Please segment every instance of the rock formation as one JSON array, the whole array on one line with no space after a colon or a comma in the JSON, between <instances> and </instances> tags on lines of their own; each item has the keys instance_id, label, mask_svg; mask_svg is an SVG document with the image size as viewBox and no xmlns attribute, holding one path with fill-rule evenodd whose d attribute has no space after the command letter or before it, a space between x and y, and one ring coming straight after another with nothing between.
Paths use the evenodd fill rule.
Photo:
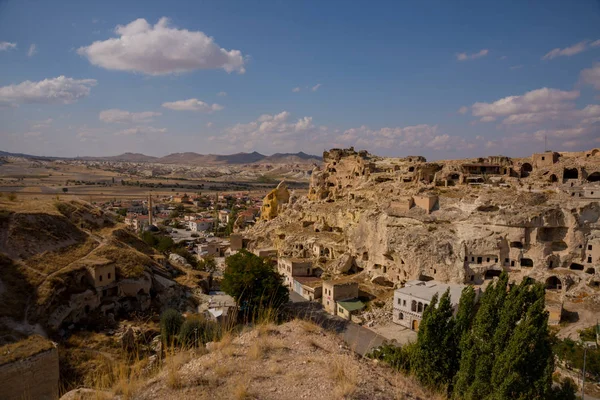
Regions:
<instances>
[{"instance_id":1,"label":"rock formation","mask_svg":"<svg viewBox=\"0 0 600 400\"><path fill-rule=\"evenodd\" d=\"M399 285L408 280L417 278L464 283L482 284L506 269L516 279L524 275L545 282L548 288L564 291L577 287L595 291L600 285L600 149L578 153L536 153L530 158L511 158L500 156L474 159L427 162L424 157L384 158L350 148L325 151L323 167L314 169L308 194L278 214L268 213L250 232L251 248L277 247L280 256L307 257L327 273L335 275L342 272L364 270L367 278L378 283Z\"/></svg>"},{"instance_id":2,"label":"rock formation","mask_svg":"<svg viewBox=\"0 0 600 400\"><path fill-rule=\"evenodd\" d=\"M281 181L279 185L268 194L267 194L263 200L263 204L261 208L261 219L267 221L277 217L283 206L289 202L290 198L290 193L284 181Z\"/></svg>"}]
</instances>

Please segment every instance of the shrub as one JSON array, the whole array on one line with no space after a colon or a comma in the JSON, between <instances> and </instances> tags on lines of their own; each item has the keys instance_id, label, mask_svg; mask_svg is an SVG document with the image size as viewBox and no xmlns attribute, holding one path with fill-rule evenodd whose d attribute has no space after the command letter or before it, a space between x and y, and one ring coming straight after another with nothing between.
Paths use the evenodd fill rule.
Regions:
<instances>
[{"instance_id":1,"label":"shrub","mask_svg":"<svg viewBox=\"0 0 600 400\"><path fill-rule=\"evenodd\" d=\"M162 313L160 321L161 333L162 339L165 344L171 344L175 339L179 333L181 327L183 323L183 318L181 314L177 311L173 309L169 309Z\"/></svg>"},{"instance_id":2,"label":"shrub","mask_svg":"<svg viewBox=\"0 0 600 400\"><path fill-rule=\"evenodd\" d=\"M179 334L179 340L182 346L191 347L197 347L201 344L204 344L211 341L215 341L219 339L221 334L220 327L217 323L205 320L199 317L189 317L182 325Z\"/></svg>"}]
</instances>

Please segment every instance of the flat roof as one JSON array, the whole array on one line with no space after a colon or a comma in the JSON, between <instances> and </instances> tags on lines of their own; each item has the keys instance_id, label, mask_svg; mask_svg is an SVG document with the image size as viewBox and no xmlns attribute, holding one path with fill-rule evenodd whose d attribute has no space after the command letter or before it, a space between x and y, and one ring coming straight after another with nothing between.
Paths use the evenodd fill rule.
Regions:
<instances>
[{"instance_id":1,"label":"flat roof","mask_svg":"<svg viewBox=\"0 0 600 400\"><path fill-rule=\"evenodd\" d=\"M447 289L450 289L450 299L452 304L458 304L463 290L467 285L448 284L437 281L430 281L426 282L422 281L408 281L405 287L396 289L395 293L400 294L413 296L413 297L427 301L431 301L434 295L437 294L440 298Z\"/></svg>"},{"instance_id":2,"label":"flat roof","mask_svg":"<svg viewBox=\"0 0 600 400\"><path fill-rule=\"evenodd\" d=\"M323 283L321 279L317 277L294 277L294 280L301 284L301 285L311 287L309 288L314 288L322 286L322 282Z\"/></svg>"},{"instance_id":3,"label":"flat roof","mask_svg":"<svg viewBox=\"0 0 600 400\"><path fill-rule=\"evenodd\" d=\"M289 261L295 263L311 263L312 265L312 260L307 258L303 258L285 257L279 257L279 260L285 261Z\"/></svg>"},{"instance_id":4,"label":"flat roof","mask_svg":"<svg viewBox=\"0 0 600 400\"><path fill-rule=\"evenodd\" d=\"M338 301L337 304L346 310L351 312L354 311L361 310L364 308L365 304L360 301L361 300L355 299L350 300Z\"/></svg>"}]
</instances>

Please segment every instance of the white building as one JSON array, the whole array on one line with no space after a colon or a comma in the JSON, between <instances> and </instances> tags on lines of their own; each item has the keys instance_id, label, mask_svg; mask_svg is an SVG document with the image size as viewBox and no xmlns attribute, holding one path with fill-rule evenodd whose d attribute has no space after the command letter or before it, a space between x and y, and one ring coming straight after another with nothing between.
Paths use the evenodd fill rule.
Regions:
<instances>
[{"instance_id":1,"label":"white building","mask_svg":"<svg viewBox=\"0 0 600 400\"><path fill-rule=\"evenodd\" d=\"M394 291L393 316L393 322L416 331L417 331L425 309L431 302L433 296L437 294L439 299L447 289L450 289L450 301L456 313L462 292L466 285L448 284L436 281L424 281L414 280L406 283L404 287Z\"/></svg>"},{"instance_id":2,"label":"white building","mask_svg":"<svg viewBox=\"0 0 600 400\"><path fill-rule=\"evenodd\" d=\"M192 232L201 232L208 231L213 229L213 220L211 219L197 219L195 220L189 221L189 226Z\"/></svg>"}]
</instances>

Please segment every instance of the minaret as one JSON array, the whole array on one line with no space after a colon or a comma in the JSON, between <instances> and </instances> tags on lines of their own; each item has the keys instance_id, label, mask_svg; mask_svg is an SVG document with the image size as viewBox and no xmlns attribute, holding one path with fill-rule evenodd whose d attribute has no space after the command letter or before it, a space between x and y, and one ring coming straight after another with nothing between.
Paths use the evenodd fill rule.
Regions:
<instances>
[{"instance_id":1,"label":"minaret","mask_svg":"<svg viewBox=\"0 0 600 400\"><path fill-rule=\"evenodd\" d=\"M148 205L149 224L149 226L152 226L153 224L153 213L152 198L151 194L149 194Z\"/></svg>"}]
</instances>

